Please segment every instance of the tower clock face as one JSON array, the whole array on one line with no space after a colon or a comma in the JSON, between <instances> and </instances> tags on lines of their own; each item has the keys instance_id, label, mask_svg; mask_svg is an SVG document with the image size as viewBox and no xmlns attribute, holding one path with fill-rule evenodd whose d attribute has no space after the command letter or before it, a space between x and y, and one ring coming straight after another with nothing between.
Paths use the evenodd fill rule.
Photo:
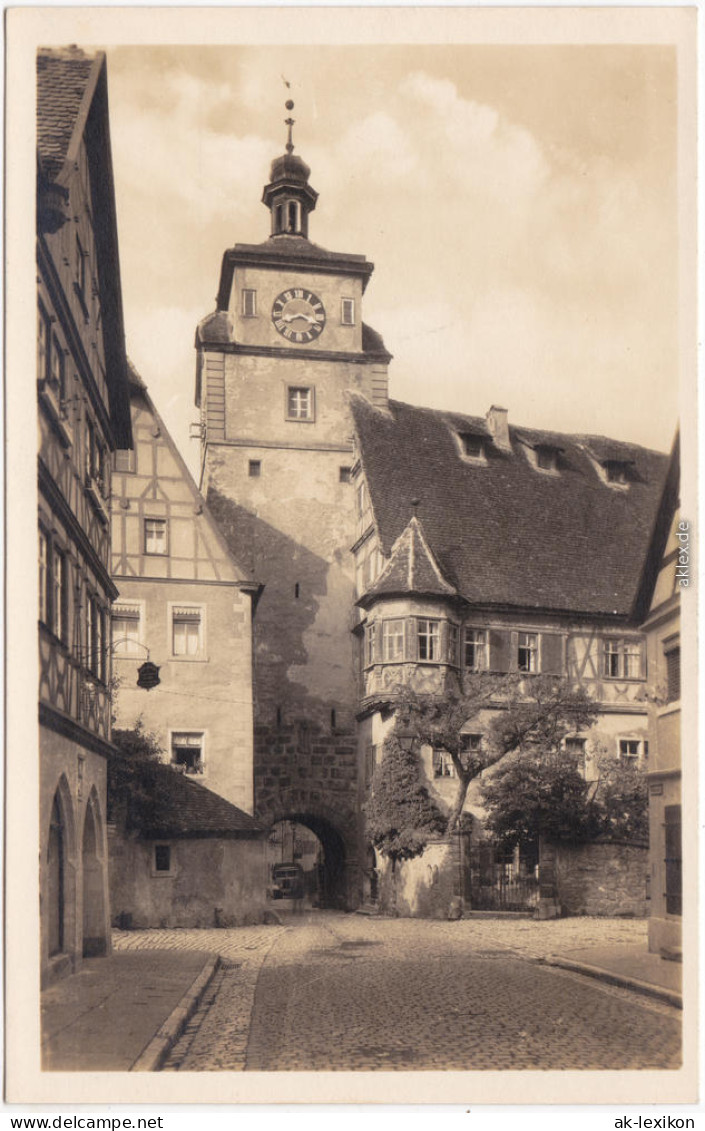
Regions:
<instances>
[{"instance_id":1,"label":"tower clock face","mask_svg":"<svg viewBox=\"0 0 705 1131\"><path fill-rule=\"evenodd\" d=\"M271 317L277 331L288 340L298 343L308 343L317 338L325 327L326 316L324 307L317 295L307 289L293 288L282 293L274 300Z\"/></svg>"}]
</instances>

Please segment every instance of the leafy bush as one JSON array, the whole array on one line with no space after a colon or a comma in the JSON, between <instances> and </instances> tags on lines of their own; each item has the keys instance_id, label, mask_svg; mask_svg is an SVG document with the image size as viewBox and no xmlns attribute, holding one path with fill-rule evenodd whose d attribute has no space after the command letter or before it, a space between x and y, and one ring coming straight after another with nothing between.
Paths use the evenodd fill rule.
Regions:
<instances>
[{"instance_id":1,"label":"leafy bush","mask_svg":"<svg viewBox=\"0 0 705 1131\"><path fill-rule=\"evenodd\" d=\"M394 732L384 743L382 758L373 775L371 786L371 794L366 806L368 832L373 845L394 862L413 858L421 854L430 838L445 831L447 819L431 797L423 782L418 753L415 749L402 744Z\"/></svg>"}]
</instances>

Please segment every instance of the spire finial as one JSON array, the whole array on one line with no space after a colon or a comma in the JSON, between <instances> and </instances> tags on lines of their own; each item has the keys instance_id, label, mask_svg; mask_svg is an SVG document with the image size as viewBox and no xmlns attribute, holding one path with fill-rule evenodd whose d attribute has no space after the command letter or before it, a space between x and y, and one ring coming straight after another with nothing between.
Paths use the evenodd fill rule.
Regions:
<instances>
[{"instance_id":1,"label":"spire finial","mask_svg":"<svg viewBox=\"0 0 705 1131\"><path fill-rule=\"evenodd\" d=\"M287 153L292 154L294 147L292 139L292 128L296 121L291 117L289 117L284 121L288 128L288 138L286 148ZM286 111L292 111L294 108L294 102L290 99L288 99L285 104Z\"/></svg>"}]
</instances>

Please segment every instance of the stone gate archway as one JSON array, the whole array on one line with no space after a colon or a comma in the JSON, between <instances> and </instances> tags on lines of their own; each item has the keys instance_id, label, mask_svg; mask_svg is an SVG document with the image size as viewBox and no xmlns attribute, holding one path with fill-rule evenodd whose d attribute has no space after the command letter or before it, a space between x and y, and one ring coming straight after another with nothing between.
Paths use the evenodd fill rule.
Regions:
<instances>
[{"instance_id":1,"label":"stone gate archway","mask_svg":"<svg viewBox=\"0 0 705 1131\"><path fill-rule=\"evenodd\" d=\"M319 888L319 901L322 909L352 910L359 905L360 899L359 857L354 825L352 821L346 823L337 816L326 811L319 805L308 805L300 802L289 805L284 804L259 816L271 830L282 821L294 822L309 829L319 841L322 849L322 861Z\"/></svg>"}]
</instances>

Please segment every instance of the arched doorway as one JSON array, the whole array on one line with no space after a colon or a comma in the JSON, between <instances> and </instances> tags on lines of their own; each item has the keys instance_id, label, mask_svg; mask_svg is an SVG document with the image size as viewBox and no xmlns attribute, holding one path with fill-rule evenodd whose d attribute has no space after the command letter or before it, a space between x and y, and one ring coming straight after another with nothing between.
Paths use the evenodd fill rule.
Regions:
<instances>
[{"instance_id":1,"label":"arched doorway","mask_svg":"<svg viewBox=\"0 0 705 1131\"><path fill-rule=\"evenodd\" d=\"M268 845L269 898L280 901L283 911L293 900L292 891L301 889L300 904L306 908L345 909L349 902L346 881L346 853L344 841L337 829L327 820L305 813L293 813L272 824Z\"/></svg>"},{"instance_id":2,"label":"arched doorway","mask_svg":"<svg viewBox=\"0 0 705 1131\"><path fill-rule=\"evenodd\" d=\"M107 949L104 876L101 848L101 831L97 799L91 794L86 808L82 846L83 912L83 956L88 957L106 954Z\"/></svg>"},{"instance_id":3,"label":"arched doorway","mask_svg":"<svg viewBox=\"0 0 705 1131\"><path fill-rule=\"evenodd\" d=\"M66 876L67 832L58 792L54 796L50 819L47 858L47 905L49 958L51 958L64 952L66 948L66 891L67 887Z\"/></svg>"}]
</instances>

